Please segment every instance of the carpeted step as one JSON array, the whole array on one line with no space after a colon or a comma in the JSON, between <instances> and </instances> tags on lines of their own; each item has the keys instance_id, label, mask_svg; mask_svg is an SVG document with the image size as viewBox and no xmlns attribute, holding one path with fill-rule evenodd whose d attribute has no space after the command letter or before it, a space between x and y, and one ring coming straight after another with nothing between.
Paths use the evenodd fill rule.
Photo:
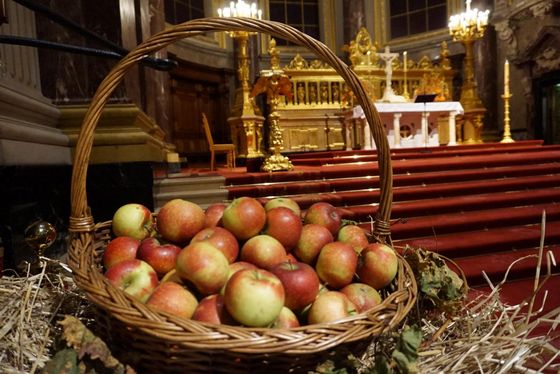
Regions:
<instances>
[{"instance_id":1,"label":"carpeted step","mask_svg":"<svg viewBox=\"0 0 560 374\"><path fill-rule=\"evenodd\" d=\"M465 145L461 144L454 146L422 147L404 148L394 148L390 150L392 154L413 153L447 153L454 152L461 150L473 151L482 149L497 150L506 148L529 147L543 147L543 140L524 140L511 143L503 143L499 142ZM377 150L334 150L330 151L299 152L289 153L288 156L292 159L327 158L332 158L344 156L349 154L364 155L377 154Z\"/></svg>"},{"instance_id":2,"label":"carpeted step","mask_svg":"<svg viewBox=\"0 0 560 374\"><path fill-rule=\"evenodd\" d=\"M468 282L469 286L474 287L488 285L482 273L484 271L494 285L502 281L509 268L508 280L530 277L535 274L539 249L538 247L524 249L507 251L457 258L454 260L464 272ZM557 266L551 268L555 272L560 272L560 245L544 246L543 258L541 262L543 273L546 269L547 259L547 251L551 251L557 261Z\"/></svg>"},{"instance_id":3,"label":"carpeted step","mask_svg":"<svg viewBox=\"0 0 560 374\"><path fill-rule=\"evenodd\" d=\"M517 165L534 165L557 162L560 158L560 149L540 152L513 154L499 154L457 157L441 157L426 159L399 160L392 162L393 175L404 174L410 174L424 172L437 172L458 170L479 169ZM295 181L326 180L337 178L347 178L379 175L378 165L375 161L370 163L358 163L347 165L337 165L314 168L301 168L295 167L293 171L287 172L263 173L239 173L224 171L219 172L226 177L225 186L233 186L245 184L273 183L278 182L286 183Z\"/></svg>"},{"instance_id":4,"label":"carpeted step","mask_svg":"<svg viewBox=\"0 0 560 374\"><path fill-rule=\"evenodd\" d=\"M541 228L540 223L528 225L503 227L484 230L470 231L411 239L400 240L393 238L393 244L396 246L402 246L409 245L415 248L421 248L437 252L451 258L457 258L482 254L487 253L493 253L533 247L540 243ZM560 221L552 221L548 220L546 226L545 244L549 245L560 244Z\"/></svg>"},{"instance_id":5,"label":"carpeted step","mask_svg":"<svg viewBox=\"0 0 560 374\"><path fill-rule=\"evenodd\" d=\"M462 149L456 149L452 147L446 148L446 151L437 151L433 149L421 150L422 151L413 150L406 152L395 152L391 151L391 159L395 161L409 159L425 159L447 157L455 157L481 155L506 154L540 152L560 149L560 145L544 147L540 146L529 145L525 146L519 146L492 148L488 147L475 149L468 148ZM348 151L348 153L332 157L322 157L298 159L291 159L293 165L312 165L316 166L327 165L344 164L356 162L374 162L378 161L378 156L376 153L366 154L356 154Z\"/></svg>"},{"instance_id":6,"label":"carpeted step","mask_svg":"<svg viewBox=\"0 0 560 374\"><path fill-rule=\"evenodd\" d=\"M465 231L482 230L497 227L502 227L510 225L522 225L538 223L541 221L542 212L546 209L547 217L551 220L560 220L560 204L554 204L547 203L535 205L521 206L464 212L460 212L426 216L413 217L408 219L405 218L397 221L391 227L392 239L400 239L454 233ZM369 224L362 224L363 228L367 228Z\"/></svg>"},{"instance_id":7,"label":"carpeted step","mask_svg":"<svg viewBox=\"0 0 560 374\"><path fill-rule=\"evenodd\" d=\"M554 188L535 189L531 190L529 194L526 190L503 193L468 195L451 197L436 199L429 199L413 201L397 202L392 205L391 215L392 219L406 218L417 216L440 214L446 214L456 212L509 207L514 207L519 205L523 205L547 203L560 203L560 187ZM377 209L377 204L350 206L345 209L346 213L345 218L360 221L368 220L370 216L375 216Z\"/></svg>"},{"instance_id":8,"label":"carpeted step","mask_svg":"<svg viewBox=\"0 0 560 374\"><path fill-rule=\"evenodd\" d=\"M405 201L411 201L423 199L436 200L440 198L454 196L461 196L470 194L493 193L505 193L511 191L528 191L532 188L555 188L560 186L560 175L554 175L550 176L536 176L484 181L445 183L435 185L425 186L398 187L393 189L393 198L394 202ZM297 201L301 208L305 209L315 202L324 201L336 206L345 207L376 203L379 201L380 191L377 189L370 189L366 190L319 193L313 193L288 196Z\"/></svg>"},{"instance_id":9,"label":"carpeted step","mask_svg":"<svg viewBox=\"0 0 560 374\"><path fill-rule=\"evenodd\" d=\"M417 185L428 185L436 183L459 182L487 179L499 179L523 176L560 174L560 162L535 165L507 166L478 170L474 169L445 171L443 172L437 171L409 174L393 175L393 187ZM379 188L379 176L366 176L364 177L311 180L292 182L284 182L229 186L228 190L230 199L243 196L250 196L254 197L274 195L290 195L308 193L334 192L372 188Z\"/></svg>"}]
</instances>

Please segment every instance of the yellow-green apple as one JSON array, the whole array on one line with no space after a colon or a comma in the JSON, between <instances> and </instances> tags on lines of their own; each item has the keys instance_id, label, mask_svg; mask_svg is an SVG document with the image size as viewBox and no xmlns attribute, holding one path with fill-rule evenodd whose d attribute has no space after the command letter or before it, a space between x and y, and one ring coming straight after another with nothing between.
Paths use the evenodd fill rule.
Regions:
<instances>
[{"instance_id":1,"label":"yellow-green apple","mask_svg":"<svg viewBox=\"0 0 560 374\"><path fill-rule=\"evenodd\" d=\"M279 207L285 207L290 209L299 217L301 217L301 210L299 204L294 200L290 198L284 197L278 197L267 201L264 206L265 210L268 211L274 208Z\"/></svg>"},{"instance_id":2,"label":"yellow-green apple","mask_svg":"<svg viewBox=\"0 0 560 374\"><path fill-rule=\"evenodd\" d=\"M362 283L352 283L339 290L343 293L353 302L357 309L358 314L366 311L381 303L382 299L380 295L377 290L370 286L366 284Z\"/></svg>"},{"instance_id":3,"label":"yellow-green apple","mask_svg":"<svg viewBox=\"0 0 560 374\"><path fill-rule=\"evenodd\" d=\"M204 228L205 220L205 214L203 209L198 205L189 201L181 199L173 199L164 204L158 212L157 221L157 229L162 238L168 241L180 245L186 245L194 235Z\"/></svg>"},{"instance_id":4,"label":"yellow-green apple","mask_svg":"<svg viewBox=\"0 0 560 374\"><path fill-rule=\"evenodd\" d=\"M368 239L364 230L360 227L356 225L345 225L339 229L337 236L337 240L343 242L350 244L354 249L359 254L369 243Z\"/></svg>"},{"instance_id":5,"label":"yellow-green apple","mask_svg":"<svg viewBox=\"0 0 560 374\"><path fill-rule=\"evenodd\" d=\"M218 294L214 294L206 297L201 300L198 305L192 316L192 319L198 321L216 324L233 325L237 324L236 322L226 309L224 305L223 296Z\"/></svg>"},{"instance_id":6,"label":"yellow-green apple","mask_svg":"<svg viewBox=\"0 0 560 374\"><path fill-rule=\"evenodd\" d=\"M246 269L257 269L257 266L251 263L243 261L237 261L233 263L230 263L229 268L228 276L228 280L230 279L232 275L238 271ZM227 285L227 281L222 288L220 292L221 295L223 295L225 291L225 286Z\"/></svg>"},{"instance_id":7,"label":"yellow-green apple","mask_svg":"<svg viewBox=\"0 0 560 374\"><path fill-rule=\"evenodd\" d=\"M283 262L271 268L271 272L277 276L281 281L285 291L285 301L284 305L293 311L298 312L302 310L313 302L319 292L320 282L317 274L311 266L305 263L299 262Z\"/></svg>"},{"instance_id":8,"label":"yellow-green apple","mask_svg":"<svg viewBox=\"0 0 560 374\"><path fill-rule=\"evenodd\" d=\"M333 322L352 315L356 314L356 306L350 301L346 295L338 291L328 291L319 293L308 312L307 316L309 324L316 324Z\"/></svg>"},{"instance_id":9,"label":"yellow-green apple","mask_svg":"<svg viewBox=\"0 0 560 374\"><path fill-rule=\"evenodd\" d=\"M113 239L109 242L103 254L103 264L106 270L107 269L119 262L136 258L137 252L141 241L135 238L123 236L121 236Z\"/></svg>"},{"instance_id":10,"label":"yellow-green apple","mask_svg":"<svg viewBox=\"0 0 560 374\"><path fill-rule=\"evenodd\" d=\"M342 218L338 208L329 203L325 202L318 202L311 205L307 210L305 214L304 223L313 223L321 225L329 229L329 230L333 236L336 235L342 223Z\"/></svg>"},{"instance_id":11,"label":"yellow-green apple","mask_svg":"<svg viewBox=\"0 0 560 374\"><path fill-rule=\"evenodd\" d=\"M232 263L237 259L239 252L239 244L236 237L229 231L221 227L209 227L201 230L191 239L191 243L199 241L207 241L222 251L230 263Z\"/></svg>"},{"instance_id":12,"label":"yellow-green apple","mask_svg":"<svg viewBox=\"0 0 560 374\"><path fill-rule=\"evenodd\" d=\"M126 260L114 265L107 270L104 275L112 285L122 290L126 293L136 298L142 302L145 302L153 291L158 285L158 277L156 272L150 265L143 261L136 259Z\"/></svg>"},{"instance_id":13,"label":"yellow-green apple","mask_svg":"<svg viewBox=\"0 0 560 374\"><path fill-rule=\"evenodd\" d=\"M361 283L365 283L376 289L380 289L388 285L396 276L398 268L398 259L394 250L386 244L380 243L371 243L361 251L357 273Z\"/></svg>"},{"instance_id":14,"label":"yellow-green apple","mask_svg":"<svg viewBox=\"0 0 560 374\"><path fill-rule=\"evenodd\" d=\"M166 282L160 284L151 294L146 303L148 305L160 312L165 312L180 317L187 318L191 318L198 304L196 297L188 290L183 286L174 282Z\"/></svg>"},{"instance_id":15,"label":"yellow-green apple","mask_svg":"<svg viewBox=\"0 0 560 374\"><path fill-rule=\"evenodd\" d=\"M284 305L285 293L281 282L275 275L268 271L261 269L246 269L236 272L227 282L224 294L224 303L228 311L233 318L240 323L246 326L255 327L263 327L268 326L274 322L278 317Z\"/></svg>"},{"instance_id":16,"label":"yellow-green apple","mask_svg":"<svg viewBox=\"0 0 560 374\"><path fill-rule=\"evenodd\" d=\"M330 289L339 289L351 283L355 274L358 262L358 255L350 245L346 243L336 241L327 244L321 249L316 263L315 268L320 279L327 284Z\"/></svg>"},{"instance_id":17,"label":"yellow-green apple","mask_svg":"<svg viewBox=\"0 0 560 374\"><path fill-rule=\"evenodd\" d=\"M269 270L286 259L287 254L285 249L279 241L271 236L267 235L257 235L246 241L243 245L240 252L240 260L251 263L262 269Z\"/></svg>"},{"instance_id":18,"label":"yellow-green apple","mask_svg":"<svg viewBox=\"0 0 560 374\"><path fill-rule=\"evenodd\" d=\"M181 251L177 257L176 268L177 274L182 278L190 281L199 292L204 295L208 295L218 293L228 279L229 263L226 257L221 251L211 244L207 242L196 242L190 244Z\"/></svg>"},{"instance_id":19,"label":"yellow-green apple","mask_svg":"<svg viewBox=\"0 0 560 374\"><path fill-rule=\"evenodd\" d=\"M222 220L223 213L227 205L228 204L222 203L212 203L206 208L205 213L205 222L204 227L209 227L222 226Z\"/></svg>"},{"instance_id":20,"label":"yellow-green apple","mask_svg":"<svg viewBox=\"0 0 560 374\"><path fill-rule=\"evenodd\" d=\"M325 245L334 241L332 233L325 227L318 224L305 224L302 228L301 234L296 246L292 251L292 252L299 260L308 264L314 264L320 251Z\"/></svg>"},{"instance_id":21,"label":"yellow-green apple","mask_svg":"<svg viewBox=\"0 0 560 374\"><path fill-rule=\"evenodd\" d=\"M288 308L284 306L281 311L278 317L271 326L273 328L280 328L284 329L295 328L300 326L299 320L294 312Z\"/></svg>"},{"instance_id":22,"label":"yellow-green apple","mask_svg":"<svg viewBox=\"0 0 560 374\"><path fill-rule=\"evenodd\" d=\"M266 221L266 213L264 208L260 202L254 198L250 197L240 197L233 200L225 209L223 213L222 220L223 227L227 229L235 235L240 240L246 240L258 234L264 226Z\"/></svg>"},{"instance_id":23,"label":"yellow-green apple","mask_svg":"<svg viewBox=\"0 0 560 374\"><path fill-rule=\"evenodd\" d=\"M266 223L262 233L272 236L277 239L284 247L288 251L295 247L300 237L302 229L302 219L294 213L291 209L284 207L277 207L271 209L266 212Z\"/></svg>"},{"instance_id":24,"label":"yellow-green apple","mask_svg":"<svg viewBox=\"0 0 560 374\"><path fill-rule=\"evenodd\" d=\"M181 248L173 244L162 244L158 239L151 237L143 240L140 244L137 254L137 258L146 262L151 265L158 275L159 277L163 277L168 272L175 268L176 260Z\"/></svg>"},{"instance_id":25,"label":"yellow-green apple","mask_svg":"<svg viewBox=\"0 0 560 374\"><path fill-rule=\"evenodd\" d=\"M141 240L153 235L155 232L153 217L149 209L143 205L135 203L130 203L119 207L113 216L112 223L112 230L115 236L126 236L135 238Z\"/></svg>"}]
</instances>

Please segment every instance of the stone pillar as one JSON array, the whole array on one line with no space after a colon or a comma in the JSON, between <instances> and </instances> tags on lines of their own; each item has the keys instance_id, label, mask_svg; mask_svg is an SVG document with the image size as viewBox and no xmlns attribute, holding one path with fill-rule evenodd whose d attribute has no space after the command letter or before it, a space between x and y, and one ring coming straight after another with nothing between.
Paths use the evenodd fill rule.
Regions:
<instances>
[{"instance_id":1,"label":"stone pillar","mask_svg":"<svg viewBox=\"0 0 560 374\"><path fill-rule=\"evenodd\" d=\"M71 156L68 137L56 128L59 112L48 99L42 95L37 50L33 48L0 43L0 165L34 165L57 164L70 164ZM11 35L32 38L36 38L35 18L33 12L11 1L6 1L8 22L0 26L0 33L4 35Z\"/></svg>"},{"instance_id":2,"label":"stone pillar","mask_svg":"<svg viewBox=\"0 0 560 374\"><path fill-rule=\"evenodd\" d=\"M169 99L170 97L169 76L168 72L157 71L153 69L146 69L146 93L148 98L146 111L164 131L166 135L164 140L169 141L173 138L173 127L170 121L169 111L170 106ZM165 29L165 25L164 0L149 0L149 17L148 17L150 32L150 36ZM167 58L167 49L162 49L154 54L154 57L163 59Z\"/></svg>"},{"instance_id":3,"label":"stone pillar","mask_svg":"<svg viewBox=\"0 0 560 374\"><path fill-rule=\"evenodd\" d=\"M492 24L487 27L483 37L475 42L474 47L474 56L475 78L479 97L486 111L484 118L483 131L483 137L485 141L499 141L497 110L498 106L497 97L497 84L498 80L497 61L496 36L496 31ZM488 9L492 14L494 1L485 0L473 1L472 6L484 10Z\"/></svg>"},{"instance_id":4,"label":"stone pillar","mask_svg":"<svg viewBox=\"0 0 560 374\"><path fill-rule=\"evenodd\" d=\"M364 0L343 0L343 22L344 26L343 30L344 36L344 43L348 43L355 38L360 28L365 25L366 20L365 11L365 5Z\"/></svg>"}]
</instances>

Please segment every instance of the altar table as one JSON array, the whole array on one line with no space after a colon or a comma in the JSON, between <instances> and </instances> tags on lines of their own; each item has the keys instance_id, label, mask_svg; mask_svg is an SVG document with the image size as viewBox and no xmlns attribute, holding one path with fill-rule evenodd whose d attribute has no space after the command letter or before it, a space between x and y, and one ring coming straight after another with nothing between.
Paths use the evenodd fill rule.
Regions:
<instances>
[{"instance_id":1,"label":"altar table","mask_svg":"<svg viewBox=\"0 0 560 374\"><path fill-rule=\"evenodd\" d=\"M437 128L437 124L430 124L430 116L434 114L434 117L443 116L448 116L448 128L449 142L446 144L450 146L456 145L456 126L455 117L464 113L463 107L460 102L441 102L419 103L389 103L375 102L375 106L387 130L388 143L391 148L405 148L418 147L439 146L439 137ZM370 133L369 126L364 126L364 149L376 149ZM365 120L365 116L361 106L353 107L353 118Z\"/></svg>"}]
</instances>

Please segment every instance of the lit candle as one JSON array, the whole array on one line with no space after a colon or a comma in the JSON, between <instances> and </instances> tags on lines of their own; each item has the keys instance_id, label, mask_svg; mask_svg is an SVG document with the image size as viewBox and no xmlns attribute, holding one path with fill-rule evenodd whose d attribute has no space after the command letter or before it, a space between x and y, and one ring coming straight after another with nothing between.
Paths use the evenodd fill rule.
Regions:
<instances>
[{"instance_id":1,"label":"lit candle","mask_svg":"<svg viewBox=\"0 0 560 374\"><path fill-rule=\"evenodd\" d=\"M407 51L404 51L403 53L403 57L404 71L406 74L407 70Z\"/></svg>"},{"instance_id":2,"label":"lit candle","mask_svg":"<svg viewBox=\"0 0 560 374\"><path fill-rule=\"evenodd\" d=\"M504 66L504 93L505 95L509 95L509 63L507 59L506 60Z\"/></svg>"}]
</instances>

